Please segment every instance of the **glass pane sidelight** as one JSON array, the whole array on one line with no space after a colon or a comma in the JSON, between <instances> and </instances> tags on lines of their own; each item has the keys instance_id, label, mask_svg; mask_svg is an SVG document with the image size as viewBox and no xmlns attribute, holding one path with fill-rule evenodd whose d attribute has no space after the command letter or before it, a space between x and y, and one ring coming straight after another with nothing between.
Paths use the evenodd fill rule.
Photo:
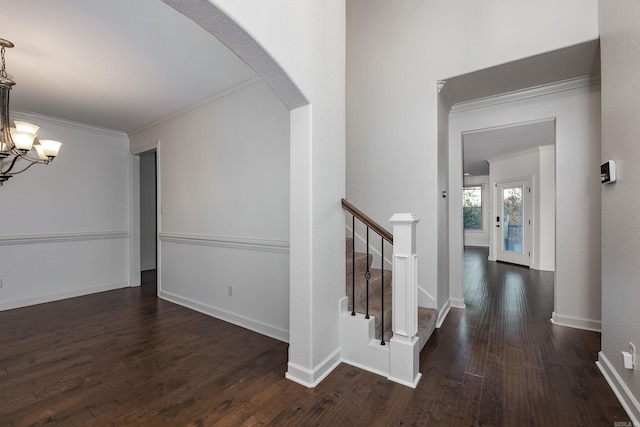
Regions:
<instances>
[{"instance_id":1,"label":"glass pane sidelight","mask_svg":"<svg viewBox=\"0 0 640 427\"><path fill-rule=\"evenodd\" d=\"M503 188L503 216L504 220L503 225L503 250L518 253L522 253L523 249L523 232L522 228L523 222L523 186L508 188Z\"/></svg>"},{"instance_id":2,"label":"glass pane sidelight","mask_svg":"<svg viewBox=\"0 0 640 427\"><path fill-rule=\"evenodd\" d=\"M463 221L465 230L482 230L482 186L469 186L463 188Z\"/></svg>"}]
</instances>

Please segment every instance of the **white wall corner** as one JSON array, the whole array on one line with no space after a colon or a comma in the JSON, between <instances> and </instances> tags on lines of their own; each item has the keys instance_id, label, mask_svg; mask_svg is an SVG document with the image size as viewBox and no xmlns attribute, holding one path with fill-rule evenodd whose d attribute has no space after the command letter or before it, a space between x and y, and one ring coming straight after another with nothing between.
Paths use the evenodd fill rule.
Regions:
<instances>
[{"instance_id":1,"label":"white wall corner","mask_svg":"<svg viewBox=\"0 0 640 427\"><path fill-rule=\"evenodd\" d=\"M632 422L633 426L640 426L640 404L636 398L618 373L615 368L602 351L598 352L598 360L596 364L605 378L611 388L625 410Z\"/></svg>"},{"instance_id":2,"label":"white wall corner","mask_svg":"<svg viewBox=\"0 0 640 427\"><path fill-rule=\"evenodd\" d=\"M597 332L601 332L601 320L585 319L572 316L561 315L554 311L550 320L555 325Z\"/></svg>"}]
</instances>

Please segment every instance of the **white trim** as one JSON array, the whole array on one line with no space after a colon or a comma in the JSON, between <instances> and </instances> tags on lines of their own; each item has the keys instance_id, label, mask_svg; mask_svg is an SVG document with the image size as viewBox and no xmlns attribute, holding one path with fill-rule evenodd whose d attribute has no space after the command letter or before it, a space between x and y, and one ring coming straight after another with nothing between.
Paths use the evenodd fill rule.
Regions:
<instances>
[{"instance_id":1,"label":"white trim","mask_svg":"<svg viewBox=\"0 0 640 427\"><path fill-rule=\"evenodd\" d=\"M551 94L600 84L600 76L582 76L569 79L563 81L550 83L525 89L518 90L501 94L454 104L451 109L450 114L502 104Z\"/></svg>"},{"instance_id":2,"label":"white trim","mask_svg":"<svg viewBox=\"0 0 640 427\"><path fill-rule=\"evenodd\" d=\"M598 353L598 360L596 364L607 381L609 385L625 410L632 422L633 426L640 426L640 404L617 371L602 351Z\"/></svg>"},{"instance_id":3,"label":"white trim","mask_svg":"<svg viewBox=\"0 0 640 427\"><path fill-rule=\"evenodd\" d=\"M436 328L440 328L441 327L449 312L451 308L451 299L448 299L445 304L441 310L438 310L438 316L436 324Z\"/></svg>"},{"instance_id":4,"label":"white trim","mask_svg":"<svg viewBox=\"0 0 640 427\"><path fill-rule=\"evenodd\" d=\"M0 311L18 308L45 303L71 298L88 295L101 292L114 290L129 287L129 284L125 282L119 282L110 284L78 289L71 290L44 295L0 302Z\"/></svg>"},{"instance_id":5,"label":"white trim","mask_svg":"<svg viewBox=\"0 0 640 427\"><path fill-rule=\"evenodd\" d=\"M567 327L598 332L601 332L601 321L599 320L586 319L574 317L572 316L560 315L554 311L552 314L551 322L556 325L561 326Z\"/></svg>"},{"instance_id":6,"label":"white trim","mask_svg":"<svg viewBox=\"0 0 640 427\"><path fill-rule=\"evenodd\" d=\"M437 92L446 105L448 109L447 112L451 111L453 105L451 101L451 97L450 92L448 88L447 82L445 80L441 80L436 83L437 88Z\"/></svg>"},{"instance_id":7,"label":"white trim","mask_svg":"<svg viewBox=\"0 0 640 427\"><path fill-rule=\"evenodd\" d=\"M542 271L548 271L553 272L555 271L555 267L554 265L538 264L534 264L529 268Z\"/></svg>"},{"instance_id":8,"label":"white trim","mask_svg":"<svg viewBox=\"0 0 640 427\"><path fill-rule=\"evenodd\" d=\"M285 378L309 388L315 387L335 369L341 362L340 353L341 351L339 347L313 369L309 369L289 361L288 364L288 369L285 375Z\"/></svg>"},{"instance_id":9,"label":"white trim","mask_svg":"<svg viewBox=\"0 0 640 427\"><path fill-rule=\"evenodd\" d=\"M249 88L263 84L267 85L261 77L254 77L222 91L194 104L192 104L182 109L165 116L161 118L129 132L129 135L132 136L156 126L160 124L169 122L187 114L192 111L206 105L215 103L227 97L232 96Z\"/></svg>"},{"instance_id":10,"label":"white trim","mask_svg":"<svg viewBox=\"0 0 640 427\"><path fill-rule=\"evenodd\" d=\"M453 308L457 308L464 309L466 308L466 303L465 305L464 299L450 298L451 307Z\"/></svg>"},{"instance_id":11,"label":"white trim","mask_svg":"<svg viewBox=\"0 0 640 427\"><path fill-rule=\"evenodd\" d=\"M428 293L425 289L418 284L417 288L418 294L418 306L428 308L436 308L436 303L435 298Z\"/></svg>"},{"instance_id":12,"label":"white trim","mask_svg":"<svg viewBox=\"0 0 640 427\"><path fill-rule=\"evenodd\" d=\"M85 241L130 238L130 231L105 231L103 232L88 232L66 233L44 234L22 235L4 236L0 236L0 246L49 243L60 243L76 241Z\"/></svg>"},{"instance_id":13,"label":"white trim","mask_svg":"<svg viewBox=\"0 0 640 427\"><path fill-rule=\"evenodd\" d=\"M36 123L45 123L57 126L62 126L78 130L107 136L120 139L126 142L129 142L128 135L124 132L76 122L58 118L24 111L11 111L11 115L12 119L21 119L27 121L32 121Z\"/></svg>"},{"instance_id":14,"label":"white trim","mask_svg":"<svg viewBox=\"0 0 640 427\"><path fill-rule=\"evenodd\" d=\"M274 252L285 253L289 253L289 242L284 240L264 239L237 237L220 236L198 235L191 235L175 233L159 233L159 238L161 242L173 243L192 244L240 249Z\"/></svg>"},{"instance_id":15,"label":"white trim","mask_svg":"<svg viewBox=\"0 0 640 427\"><path fill-rule=\"evenodd\" d=\"M159 298L188 308L247 329L266 336L285 342L289 342L289 331L278 327L274 326L243 316L205 304L196 301L164 290L158 292Z\"/></svg>"}]
</instances>

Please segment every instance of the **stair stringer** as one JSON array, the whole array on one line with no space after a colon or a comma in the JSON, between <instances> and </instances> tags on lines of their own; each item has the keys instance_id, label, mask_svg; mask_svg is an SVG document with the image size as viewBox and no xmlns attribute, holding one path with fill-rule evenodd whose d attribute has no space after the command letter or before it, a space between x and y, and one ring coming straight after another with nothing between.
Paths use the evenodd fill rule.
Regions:
<instances>
[{"instance_id":1,"label":"stair stringer","mask_svg":"<svg viewBox=\"0 0 640 427\"><path fill-rule=\"evenodd\" d=\"M341 358L343 362L359 368L385 377L389 377L389 342L384 346L380 344L380 340L375 338L375 317L371 315L369 319L365 319L365 315L357 313L354 317L348 310L348 298L345 297L340 300L340 336Z\"/></svg>"},{"instance_id":2,"label":"stair stringer","mask_svg":"<svg viewBox=\"0 0 640 427\"><path fill-rule=\"evenodd\" d=\"M418 295L418 306L428 308L436 308L436 302L435 298L428 293L422 286L418 285L417 287Z\"/></svg>"}]
</instances>

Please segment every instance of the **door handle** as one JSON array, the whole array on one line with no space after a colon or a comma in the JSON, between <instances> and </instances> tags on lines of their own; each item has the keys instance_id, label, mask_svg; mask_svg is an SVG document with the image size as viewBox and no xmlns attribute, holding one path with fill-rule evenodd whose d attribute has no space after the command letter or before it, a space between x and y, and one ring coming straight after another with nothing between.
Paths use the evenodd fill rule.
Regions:
<instances>
[{"instance_id":1,"label":"door handle","mask_svg":"<svg viewBox=\"0 0 640 427\"><path fill-rule=\"evenodd\" d=\"M500 226L501 225L497 224L496 227L499 228Z\"/></svg>"}]
</instances>

